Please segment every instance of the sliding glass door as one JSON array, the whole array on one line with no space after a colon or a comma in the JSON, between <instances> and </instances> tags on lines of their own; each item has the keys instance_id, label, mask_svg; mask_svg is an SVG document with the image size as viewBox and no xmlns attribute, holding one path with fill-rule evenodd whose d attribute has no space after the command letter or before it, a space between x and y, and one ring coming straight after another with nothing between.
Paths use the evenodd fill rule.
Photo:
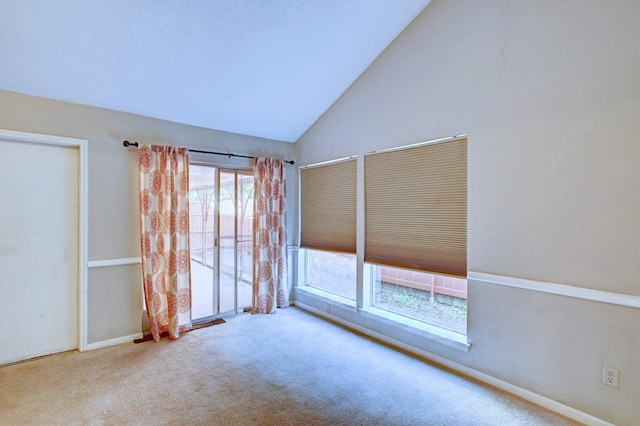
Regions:
<instances>
[{"instance_id":1,"label":"sliding glass door","mask_svg":"<svg viewBox=\"0 0 640 426\"><path fill-rule=\"evenodd\" d=\"M251 307L253 238L252 231L253 197L253 173L249 170L237 170L192 164L190 168L190 232L192 279L192 317L195 322L228 313L241 312Z\"/></svg>"}]
</instances>

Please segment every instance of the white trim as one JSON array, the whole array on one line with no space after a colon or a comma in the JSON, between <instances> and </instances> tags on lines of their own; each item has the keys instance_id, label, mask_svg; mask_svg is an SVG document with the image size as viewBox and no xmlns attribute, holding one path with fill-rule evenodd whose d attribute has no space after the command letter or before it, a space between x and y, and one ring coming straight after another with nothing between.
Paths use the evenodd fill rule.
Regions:
<instances>
[{"instance_id":1,"label":"white trim","mask_svg":"<svg viewBox=\"0 0 640 426\"><path fill-rule=\"evenodd\" d=\"M295 289L300 294L313 298L329 305L338 307L345 310L354 312L368 320L392 326L399 330L405 331L420 337L463 352L469 352L471 344L467 342L467 335L440 327L424 322L383 310L372 306L363 308L356 307L356 302L350 299L308 286L300 286Z\"/></svg>"},{"instance_id":2,"label":"white trim","mask_svg":"<svg viewBox=\"0 0 640 426\"><path fill-rule=\"evenodd\" d=\"M468 271L468 279L492 284L512 287L558 295L611 304L634 308L640 308L640 297L624 294L590 289L567 285L548 282L544 282L505 276L494 275L480 272Z\"/></svg>"},{"instance_id":3,"label":"white trim","mask_svg":"<svg viewBox=\"0 0 640 426\"><path fill-rule=\"evenodd\" d=\"M139 339L143 337L143 333L142 332L136 333L128 336L124 336L117 338L107 340L93 343L87 345L86 350L94 350L108 347L132 342L136 339Z\"/></svg>"},{"instance_id":4,"label":"white trim","mask_svg":"<svg viewBox=\"0 0 640 426\"><path fill-rule=\"evenodd\" d=\"M189 164L191 165L212 167L220 169L230 170L247 171L252 171L252 164L250 159L246 159L241 157L228 157L218 162L209 159L203 160L195 159L197 160L191 160L195 155L198 159L201 156L206 156L211 154L197 153L194 152L189 154ZM247 163L245 164L235 164L237 163ZM229 163L225 163L224 161L229 161Z\"/></svg>"},{"instance_id":5,"label":"white trim","mask_svg":"<svg viewBox=\"0 0 640 426\"><path fill-rule=\"evenodd\" d=\"M357 313L358 309L355 301L348 298L306 285L296 287L296 291L301 294L315 299L327 304L352 312Z\"/></svg>"},{"instance_id":6,"label":"white trim","mask_svg":"<svg viewBox=\"0 0 640 426\"><path fill-rule=\"evenodd\" d=\"M525 389L447 359L427 351L405 343L385 335L342 319L300 302L294 302L295 306L375 339L423 358L457 372L466 376L495 387L552 411L587 425L594 426L613 426L615 425L571 407Z\"/></svg>"},{"instance_id":7,"label":"white trim","mask_svg":"<svg viewBox=\"0 0 640 426\"><path fill-rule=\"evenodd\" d=\"M352 160L357 158L357 155L350 155L352 156L338 158L338 159L329 160L321 162L311 164L307 165L299 166L300 171L301 170L317 167L335 164Z\"/></svg>"},{"instance_id":8,"label":"white trim","mask_svg":"<svg viewBox=\"0 0 640 426\"><path fill-rule=\"evenodd\" d=\"M453 141L456 140L467 139L469 134L461 134L459 135L426 141L419 142L401 146L397 147L387 148L365 153L364 156L383 153L387 152L398 151L413 148L421 146Z\"/></svg>"},{"instance_id":9,"label":"white trim","mask_svg":"<svg viewBox=\"0 0 640 426\"><path fill-rule=\"evenodd\" d=\"M17 131L0 129L0 139L23 142L27 143L40 144L77 147L87 143L87 140L74 138L65 137L43 134L32 133Z\"/></svg>"},{"instance_id":10,"label":"white trim","mask_svg":"<svg viewBox=\"0 0 640 426\"><path fill-rule=\"evenodd\" d=\"M86 350L88 335L88 268L86 264L88 259L88 222L89 178L88 163L89 165L88 148L88 140L79 140L79 146L80 169L79 183L80 201L79 205L80 235L80 249L79 268L81 276L80 293L80 310L79 351Z\"/></svg>"},{"instance_id":11,"label":"white trim","mask_svg":"<svg viewBox=\"0 0 640 426\"><path fill-rule=\"evenodd\" d=\"M359 309L368 307L372 305L373 284L372 275L373 267L369 264L365 265L365 249L366 217L365 204L366 206L365 193L365 157L361 155L357 158L356 171L356 249L355 258L356 274L356 305Z\"/></svg>"},{"instance_id":12,"label":"white trim","mask_svg":"<svg viewBox=\"0 0 640 426\"><path fill-rule=\"evenodd\" d=\"M78 177L79 181L78 194L79 199L78 216L79 223L78 236L78 309L78 351L86 351L88 327L88 315L87 311L88 303L88 271L86 263L88 255L88 140L50 135L31 133L0 129L0 139L30 143L79 148L79 164Z\"/></svg>"},{"instance_id":13,"label":"white trim","mask_svg":"<svg viewBox=\"0 0 640 426\"><path fill-rule=\"evenodd\" d=\"M88 269L89 268L106 267L127 265L136 264L141 264L141 257L129 257L127 258L104 259L98 260L91 260L87 262Z\"/></svg>"},{"instance_id":14,"label":"white trim","mask_svg":"<svg viewBox=\"0 0 640 426\"><path fill-rule=\"evenodd\" d=\"M365 308L360 308L359 312L363 317L384 322L392 325L410 333L463 352L470 352L471 344L467 342L467 335L423 322L374 307L369 307Z\"/></svg>"}]
</instances>

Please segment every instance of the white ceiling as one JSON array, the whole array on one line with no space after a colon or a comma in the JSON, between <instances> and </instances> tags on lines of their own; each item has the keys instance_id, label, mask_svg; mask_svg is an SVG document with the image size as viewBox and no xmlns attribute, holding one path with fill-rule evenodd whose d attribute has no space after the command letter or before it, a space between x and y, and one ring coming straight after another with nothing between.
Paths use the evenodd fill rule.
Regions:
<instances>
[{"instance_id":1,"label":"white ceiling","mask_svg":"<svg viewBox=\"0 0 640 426\"><path fill-rule=\"evenodd\" d=\"M139 114L214 129L292 142L298 139L331 105L431 0L36 0L0 0L0 90L15 92Z\"/></svg>"}]
</instances>

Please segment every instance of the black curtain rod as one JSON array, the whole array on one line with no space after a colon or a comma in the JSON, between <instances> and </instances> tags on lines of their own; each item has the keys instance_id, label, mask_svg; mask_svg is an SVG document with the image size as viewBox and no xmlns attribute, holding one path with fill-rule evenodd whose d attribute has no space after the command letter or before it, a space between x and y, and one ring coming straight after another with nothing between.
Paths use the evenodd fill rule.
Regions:
<instances>
[{"instance_id":1,"label":"black curtain rod","mask_svg":"<svg viewBox=\"0 0 640 426\"><path fill-rule=\"evenodd\" d=\"M217 155L221 155L229 157L229 158L234 157L238 157L252 159L256 157L243 155L228 153L220 152L206 151L200 150L188 149L190 152L208 154ZM139 146L138 142L130 142L126 140L123 142L123 146L126 147L133 146L137 147ZM291 160L283 160L287 163L293 165L295 161Z\"/></svg>"}]
</instances>

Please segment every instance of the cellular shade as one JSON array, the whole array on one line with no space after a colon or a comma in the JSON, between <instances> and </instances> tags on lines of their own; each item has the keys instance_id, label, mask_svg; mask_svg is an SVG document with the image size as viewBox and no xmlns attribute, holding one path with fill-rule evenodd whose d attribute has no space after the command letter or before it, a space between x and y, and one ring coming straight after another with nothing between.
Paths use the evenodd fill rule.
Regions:
<instances>
[{"instance_id":1,"label":"cellular shade","mask_svg":"<svg viewBox=\"0 0 640 426\"><path fill-rule=\"evenodd\" d=\"M467 217L467 140L462 138L404 149L370 154L365 157L365 262L408 268L447 275L466 277Z\"/></svg>"},{"instance_id":2,"label":"cellular shade","mask_svg":"<svg viewBox=\"0 0 640 426\"><path fill-rule=\"evenodd\" d=\"M356 159L301 169L300 173L301 189L301 247L312 249L318 249L350 253L355 253L356 249Z\"/></svg>"}]
</instances>

